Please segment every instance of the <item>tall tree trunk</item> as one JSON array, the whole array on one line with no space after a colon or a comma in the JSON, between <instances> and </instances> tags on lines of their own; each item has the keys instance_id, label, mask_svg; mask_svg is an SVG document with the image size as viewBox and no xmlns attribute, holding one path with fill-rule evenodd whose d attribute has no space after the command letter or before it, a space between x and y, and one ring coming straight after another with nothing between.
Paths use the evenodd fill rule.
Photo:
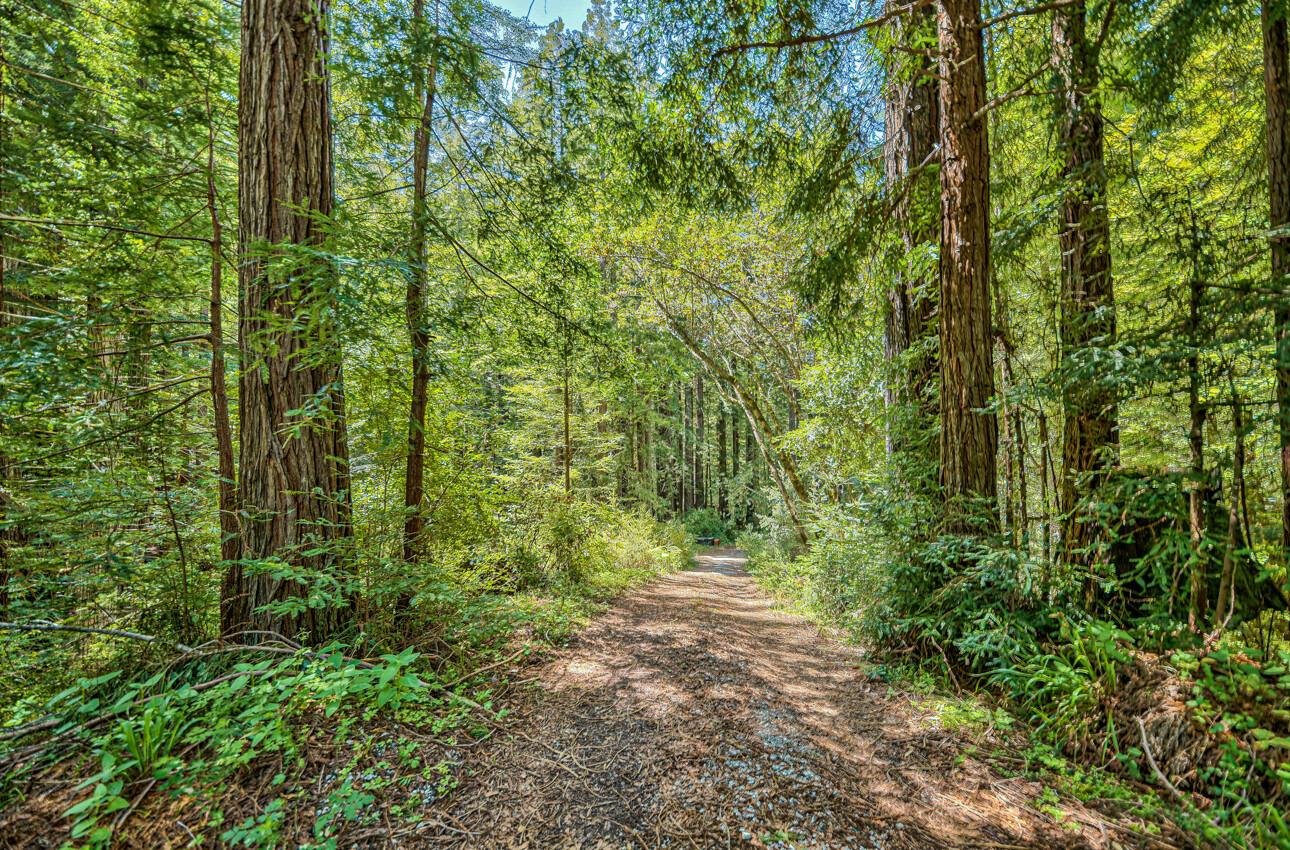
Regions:
<instances>
[{"instance_id":1,"label":"tall tree trunk","mask_svg":"<svg viewBox=\"0 0 1290 850\"><path fill-rule=\"evenodd\" d=\"M679 515L684 514L687 509L687 489L686 480L687 476L686 455L688 420L686 414L686 393L684 385L677 383L677 411L676 415L677 427L676 439L677 453L675 472L676 487L675 494L675 512Z\"/></svg>"},{"instance_id":2,"label":"tall tree trunk","mask_svg":"<svg viewBox=\"0 0 1290 850\"><path fill-rule=\"evenodd\" d=\"M706 451L705 410L704 385L702 373L696 372L694 384L694 461L693 465L694 477L695 508L707 508L707 492L704 472Z\"/></svg>"},{"instance_id":3,"label":"tall tree trunk","mask_svg":"<svg viewBox=\"0 0 1290 850\"><path fill-rule=\"evenodd\" d=\"M940 0L937 18L940 53L941 188L942 220L940 264L940 482L947 503L947 528L960 532L997 524L996 486L997 422L994 412L984 410L994 397L990 280L990 235L988 126L985 120L985 69L979 0Z\"/></svg>"},{"instance_id":4,"label":"tall tree trunk","mask_svg":"<svg viewBox=\"0 0 1290 850\"><path fill-rule=\"evenodd\" d=\"M939 98L930 56L923 52L911 53L913 67L903 67L894 60L889 67L885 94L886 102L885 173L901 244L907 255L935 242L938 237L938 200L932 165L940 122ZM937 370L936 356L930 353L912 359L909 350L916 346L925 348L928 337L935 333L936 281L899 273L888 291L883 345L892 375L885 392L889 413L887 446L890 454L906 449L909 428L934 424L937 411L928 390ZM911 47L922 35L929 35L935 30L933 8L927 6L895 19L895 41L898 47Z\"/></svg>"},{"instance_id":5,"label":"tall tree trunk","mask_svg":"<svg viewBox=\"0 0 1290 850\"><path fill-rule=\"evenodd\" d=\"M437 51L435 49L423 74L418 64L415 74L415 95L422 110L413 135L413 190L405 310L411 345L411 382L408 418L408 439L404 486L404 524L402 538L402 558L409 563L419 560L424 523L423 513L425 454L425 427L428 388L430 380L430 336L426 318L427 276L427 186L430 138L437 83ZM424 0L414 0L412 26L418 43L423 43L426 35ZM436 31L438 16L436 3Z\"/></svg>"},{"instance_id":6,"label":"tall tree trunk","mask_svg":"<svg viewBox=\"0 0 1290 850\"><path fill-rule=\"evenodd\" d=\"M1188 378L1190 477L1188 484L1189 526L1191 544L1189 625L1194 632L1203 628L1208 603L1207 594L1206 558L1204 548L1204 495L1206 487L1204 457L1204 429L1207 410L1200 400L1201 382L1199 350L1203 285L1198 272L1193 274L1189 289L1189 305L1187 330L1191 353L1187 358ZM1194 243L1193 250L1199 250L1199 245Z\"/></svg>"},{"instance_id":7,"label":"tall tree trunk","mask_svg":"<svg viewBox=\"0 0 1290 850\"><path fill-rule=\"evenodd\" d=\"M1235 610L1235 572L1243 542L1241 531L1241 508L1243 504L1242 494L1244 490L1246 451L1245 441L1246 437L1242 400L1233 387L1232 408L1234 445L1231 492L1229 496L1229 524L1219 588L1214 611L1214 626L1220 630L1226 627Z\"/></svg>"},{"instance_id":8,"label":"tall tree trunk","mask_svg":"<svg viewBox=\"0 0 1290 850\"><path fill-rule=\"evenodd\" d=\"M209 375L217 452L219 481L217 490L220 532L220 550L224 568L221 600L236 598L240 569L236 563L240 555L238 499L233 439L226 380L225 347L222 325L223 311L223 223L219 212L215 168L215 129L210 97L207 92L208 148L206 170L206 199L211 227L210 258L209 323L211 358Z\"/></svg>"},{"instance_id":9,"label":"tall tree trunk","mask_svg":"<svg viewBox=\"0 0 1290 850\"><path fill-rule=\"evenodd\" d=\"M1096 558L1093 548L1097 526L1082 506L1090 492L1099 487L1118 460L1118 421L1115 393L1093 378L1072 379L1069 374L1078 355L1091 345L1108 346L1113 342L1116 331L1106 191L1103 122L1097 90L1099 74L1095 49L1086 38L1086 9L1083 0L1055 10L1052 29L1053 65L1061 79L1059 106L1059 149L1063 182L1062 219L1059 234L1061 261L1060 311L1061 333L1060 358L1068 374L1063 391L1064 416L1062 462L1058 507L1061 518L1062 555L1069 562L1090 567Z\"/></svg>"},{"instance_id":10,"label":"tall tree trunk","mask_svg":"<svg viewBox=\"0 0 1290 850\"><path fill-rule=\"evenodd\" d=\"M1267 158L1269 173L1270 225L1275 230L1290 226L1290 54L1290 40L1284 6L1279 4L1273 9L1265 1L1262 11ZM1271 267L1273 291L1277 293L1273 314L1277 356L1276 367L1276 394L1278 413L1282 500L1282 550L1284 559L1290 559L1290 235L1278 234L1271 238Z\"/></svg>"},{"instance_id":11,"label":"tall tree trunk","mask_svg":"<svg viewBox=\"0 0 1290 850\"><path fill-rule=\"evenodd\" d=\"M1040 454L1041 515L1042 519L1041 531L1042 537L1041 553L1043 563L1047 566L1051 559L1051 548L1053 537L1052 523L1053 511L1049 491L1049 475L1048 470L1051 463L1051 444L1046 414L1041 406L1038 415L1038 424L1041 447ZM1045 577L1045 587L1049 583Z\"/></svg>"},{"instance_id":12,"label":"tall tree trunk","mask_svg":"<svg viewBox=\"0 0 1290 850\"><path fill-rule=\"evenodd\" d=\"M240 449L241 556L251 562L284 559L303 580L279 578L266 568L240 574L223 608L223 630L266 629L320 643L353 622L353 601L342 574L350 527L348 464L340 341L332 313L334 272L329 263L308 256L325 241L321 221L332 215L334 201L325 0L245 0L242 4L239 125ZM311 589L328 593L325 603L296 613L267 612L263 606L311 596Z\"/></svg>"},{"instance_id":13,"label":"tall tree trunk","mask_svg":"<svg viewBox=\"0 0 1290 850\"><path fill-rule=\"evenodd\" d=\"M716 480L717 496L717 511L723 518L728 516L728 501L727 497L728 483L727 427L728 419L725 404L721 403L718 407L717 434L718 444L718 463Z\"/></svg>"},{"instance_id":14,"label":"tall tree trunk","mask_svg":"<svg viewBox=\"0 0 1290 850\"><path fill-rule=\"evenodd\" d=\"M655 494L658 501L660 511L669 503L670 495L666 464L666 452L661 449L669 444L667 426L670 421L669 409L670 405L666 393L658 398L656 411L657 421L657 434L654 442L660 449L652 452L650 460L653 472L655 487Z\"/></svg>"},{"instance_id":15,"label":"tall tree trunk","mask_svg":"<svg viewBox=\"0 0 1290 850\"><path fill-rule=\"evenodd\" d=\"M572 404L570 386L570 368L567 333L566 329L566 340L563 359L562 374L563 378L562 397L562 443L563 447L562 456L563 490L566 500L572 496L571 472L573 451L571 429L571 418Z\"/></svg>"},{"instance_id":16,"label":"tall tree trunk","mask_svg":"<svg viewBox=\"0 0 1290 850\"><path fill-rule=\"evenodd\" d=\"M695 473L694 389L692 385L688 385L683 388L683 416L682 431L684 442L684 449L682 459L682 477L685 483L684 487L683 512L688 512L694 508L696 500Z\"/></svg>"},{"instance_id":17,"label":"tall tree trunk","mask_svg":"<svg viewBox=\"0 0 1290 850\"><path fill-rule=\"evenodd\" d=\"M0 617L7 617L11 600L12 563L12 545L18 541L18 532L12 516L11 480L15 477L12 461L0 451ZM8 231L5 223L0 221L0 340L9 324L7 267L9 260ZM0 64L0 150L7 150L9 141L7 104L6 97L8 82L6 78L7 66ZM0 179L0 210L8 210L4 189L7 181ZM5 428L0 422L0 431Z\"/></svg>"},{"instance_id":18,"label":"tall tree trunk","mask_svg":"<svg viewBox=\"0 0 1290 850\"><path fill-rule=\"evenodd\" d=\"M1004 480L1003 515L1004 531L1013 547L1019 545L1019 535L1016 506L1017 500L1016 462L1015 451L1016 440L1013 431L1013 412L1016 405L1008 400L1008 395L1012 388L1011 352L1001 329L999 349L1001 357L1000 380L1000 416L1002 459L1004 467Z\"/></svg>"},{"instance_id":19,"label":"tall tree trunk","mask_svg":"<svg viewBox=\"0 0 1290 850\"><path fill-rule=\"evenodd\" d=\"M767 471L777 485L802 546L808 548L810 540L800 508L809 502L809 494L798 472L791 454L782 448L774 445L774 434L765 413L753 392L733 372L700 347L686 329L675 321L670 321L669 326L674 334L715 380L730 391L728 397L742 409L748 422L750 442L754 438L766 465Z\"/></svg>"}]
</instances>

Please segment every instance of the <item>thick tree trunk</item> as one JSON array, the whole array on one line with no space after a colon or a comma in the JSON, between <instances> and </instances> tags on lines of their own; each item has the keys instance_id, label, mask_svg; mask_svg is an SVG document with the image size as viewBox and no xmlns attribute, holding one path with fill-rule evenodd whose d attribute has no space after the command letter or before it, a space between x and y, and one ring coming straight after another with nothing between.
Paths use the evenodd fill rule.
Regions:
<instances>
[{"instance_id":1,"label":"thick tree trunk","mask_svg":"<svg viewBox=\"0 0 1290 850\"><path fill-rule=\"evenodd\" d=\"M1097 58L1086 36L1086 10L1083 1L1056 9L1053 22L1053 65L1061 79L1059 106L1059 150L1063 183L1062 218L1059 234L1061 261L1061 360L1069 372L1076 357L1091 345L1108 346L1114 341L1116 329L1106 191L1103 121L1097 92L1098 74ZM1095 380L1068 377L1063 392L1064 414L1062 470L1058 495L1063 556L1068 562L1090 566L1093 562L1096 527L1082 507L1089 493L1098 487L1118 461L1118 420L1115 394Z\"/></svg>"},{"instance_id":2,"label":"thick tree trunk","mask_svg":"<svg viewBox=\"0 0 1290 850\"><path fill-rule=\"evenodd\" d=\"M1262 11L1267 157L1269 172L1270 223L1273 230L1290 226L1290 54L1290 39L1283 5L1273 9L1265 1ZM1276 387L1282 494L1282 535L1283 559L1290 559L1290 235L1280 234L1271 238L1271 267L1273 291L1277 293L1273 314L1277 356L1276 367Z\"/></svg>"},{"instance_id":3,"label":"thick tree trunk","mask_svg":"<svg viewBox=\"0 0 1290 850\"><path fill-rule=\"evenodd\" d=\"M333 316L332 267L310 255L324 242L323 220L333 212L333 171L326 33L327 0L245 0L242 4L239 135L240 425L241 556L249 562L283 559L302 580L276 577L271 568L240 573L223 608L223 630L264 629L317 642L328 640L353 620L353 604L343 573L350 533L350 502L340 341ZM326 592L325 601L296 613L269 612L263 606Z\"/></svg>"},{"instance_id":4,"label":"thick tree trunk","mask_svg":"<svg viewBox=\"0 0 1290 850\"><path fill-rule=\"evenodd\" d=\"M424 499L425 427L428 388L430 380L430 333L426 325L427 255L427 175L432 120L437 84L436 54L433 54L425 73L416 72L416 102L422 107L413 138L413 190L408 262L409 269L405 300L405 311L411 346L411 381L408 420L408 439L404 487L404 524L402 538L402 557L408 563L419 560L424 524L422 505ZM413 2L413 29L418 36L424 36L425 18L423 0Z\"/></svg>"},{"instance_id":5,"label":"thick tree trunk","mask_svg":"<svg viewBox=\"0 0 1290 850\"><path fill-rule=\"evenodd\" d=\"M941 190L942 218L940 268L940 482L947 504L947 529L962 531L997 524L996 486L997 423L995 413L984 410L994 395L990 283L990 235L988 126L985 120L985 60L982 43L979 0L940 0L937 17L940 54Z\"/></svg>"}]
</instances>

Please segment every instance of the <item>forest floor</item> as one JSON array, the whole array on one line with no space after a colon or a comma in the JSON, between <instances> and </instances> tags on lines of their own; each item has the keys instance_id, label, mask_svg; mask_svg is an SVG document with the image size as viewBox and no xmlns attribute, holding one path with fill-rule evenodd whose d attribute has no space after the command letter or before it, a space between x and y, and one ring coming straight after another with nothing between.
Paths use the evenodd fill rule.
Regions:
<instances>
[{"instance_id":1,"label":"forest floor","mask_svg":"<svg viewBox=\"0 0 1290 850\"><path fill-rule=\"evenodd\" d=\"M699 555L693 568L627 593L563 650L526 672L534 686L497 738L471 752L459 771L460 787L424 812L413 843L470 848L703 848L748 847L811 850L902 850L906 848L1173 847L1157 828L1125 812L1098 811L1007 769L1022 766L1008 732L990 724L955 722L929 700L875 679L859 650L831 638L805 619L780 610L743 570L744 558L735 550L715 550Z\"/></svg>"}]
</instances>

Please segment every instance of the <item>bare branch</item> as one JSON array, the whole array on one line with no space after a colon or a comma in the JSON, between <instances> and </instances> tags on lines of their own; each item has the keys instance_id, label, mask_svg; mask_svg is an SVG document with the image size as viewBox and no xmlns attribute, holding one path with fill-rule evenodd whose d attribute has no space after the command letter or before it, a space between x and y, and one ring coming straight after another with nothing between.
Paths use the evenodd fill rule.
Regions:
<instances>
[{"instance_id":1,"label":"bare branch","mask_svg":"<svg viewBox=\"0 0 1290 850\"><path fill-rule=\"evenodd\" d=\"M716 51L714 58L733 53L756 49L770 49L774 50L842 39L881 25L896 18L929 4L931 0L915 0L915 2L894 8L883 14L846 29L830 33L807 35L776 41L753 42L727 46Z\"/></svg>"}]
</instances>

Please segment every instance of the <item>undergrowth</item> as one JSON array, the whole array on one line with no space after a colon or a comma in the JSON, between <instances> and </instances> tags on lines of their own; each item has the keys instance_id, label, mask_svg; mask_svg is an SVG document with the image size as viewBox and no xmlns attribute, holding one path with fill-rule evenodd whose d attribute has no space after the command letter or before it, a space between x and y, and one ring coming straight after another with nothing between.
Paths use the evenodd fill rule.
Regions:
<instances>
[{"instance_id":1,"label":"undergrowth","mask_svg":"<svg viewBox=\"0 0 1290 850\"><path fill-rule=\"evenodd\" d=\"M812 549L798 556L782 531L743 536L751 573L778 599L895 663L878 664L870 675L925 693L956 694L924 705L948 725L992 723L997 710L1017 719L1028 736L1024 772L1061 791L1100 805L1132 807L1154 819L1168 818L1202 843L1219 847L1290 848L1290 831L1283 811L1290 796L1290 646L1284 641L1285 619L1230 628L1218 645L1160 627L1161 618L1144 617L1140 625L1122 626L1063 602L1082 599L1081 577L1048 570L1009 545L975 537L935 536L913 548L913 554L892 556L888 529L839 517L821 520Z\"/></svg>"},{"instance_id":2,"label":"undergrowth","mask_svg":"<svg viewBox=\"0 0 1290 850\"><path fill-rule=\"evenodd\" d=\"M398 619L374 620L346 641L310 649L276 635L261 634L254 645L214 640L173 653L107 635L71 634L108 670L78 678L45 698L30 697L10 705L0 740L0 847L56 847L96 850L111 846L151 847L186 830L195 842L233 847L340 848L377 824L393 823L395 832L412 834L424 807L453 789L462 746L487 735L507 712L498 701L510 662L565 640L616 594L688 563L690 552L683 528L584 502L553 502L525 517L505 552L487 554L455 568L425 567L410 578L394 563L372 594L403 597ZM49 633L24 642L34 654L65 651Z\"/></svg>"}]
</instances>

